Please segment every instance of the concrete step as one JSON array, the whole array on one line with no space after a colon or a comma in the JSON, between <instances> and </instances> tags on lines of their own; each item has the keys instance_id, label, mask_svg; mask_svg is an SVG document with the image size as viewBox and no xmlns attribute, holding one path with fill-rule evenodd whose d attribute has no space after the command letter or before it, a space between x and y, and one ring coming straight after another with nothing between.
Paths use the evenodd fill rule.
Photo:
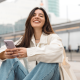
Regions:
<instances>
[{"instance_id":1,"label":"concrete step","mask_svg":"<svg viewBox=\"0 0 80 80\"><path fill-rule=\"evenodd\" d=\"M77 80L80 80L80 62L69 62L76 76Z\"/></svg>"}]
</instances>

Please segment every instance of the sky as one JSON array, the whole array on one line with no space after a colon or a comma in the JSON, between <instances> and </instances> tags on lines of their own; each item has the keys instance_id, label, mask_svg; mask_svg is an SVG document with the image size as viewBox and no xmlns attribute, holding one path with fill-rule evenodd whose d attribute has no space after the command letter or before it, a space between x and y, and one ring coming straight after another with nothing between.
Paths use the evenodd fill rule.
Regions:
<instances>
[{"instance_id":1,"label":"sky","mask_svg":"<svg viewBox=\"0 0 80 80\"><path fill-rule=\"evenodd\" d=\"M30 10L32 9L30 8L36 5L35 4L34 2L40 3L38 2L41 0L28 0L30 1L26 0L7 0L7 1L0 3L0 24L7 24L8 23L15 24L15 22L16 22L20 19L27 18L27 16ZM59 0L59 10L60 16L59 17L64 19L68 19L67 18L72 21L76 20L80 20L80 0ZM28 6L32 6L30 7ZM29 4L26 4L27 3Z\"/></svg>"},{"instance_id":2,"label":"sky","mask_svg":"<svg viewBox=\"0 0 80 80\"><path fill-rule=\"evenodd\" d=\"M72 21L76 20L80 20L80 0L59 0L59 4L60 16L62 18L66 18L67 20L67 18L71 20ZM67 17L67 15L68 15L68 16Z\"/></svg>"}]
</instances>

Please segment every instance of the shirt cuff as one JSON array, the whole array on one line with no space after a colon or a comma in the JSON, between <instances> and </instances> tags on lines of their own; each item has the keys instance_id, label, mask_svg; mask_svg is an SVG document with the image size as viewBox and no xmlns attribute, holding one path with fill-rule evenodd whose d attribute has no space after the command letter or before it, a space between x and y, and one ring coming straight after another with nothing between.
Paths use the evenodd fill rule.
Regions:
<instances>
[{"instance_id":1,"label":"shirt cuff","mask_svg":"<svg viewBox=\"0 0 80 80\"><path fill-rule=\"evenodd\" d=\"M36 61L36 55L34 55L34 50L36 50L36 48L34 47L32 48L27 48L27 57L28 61Z\"/></svg>"}]
</instances>

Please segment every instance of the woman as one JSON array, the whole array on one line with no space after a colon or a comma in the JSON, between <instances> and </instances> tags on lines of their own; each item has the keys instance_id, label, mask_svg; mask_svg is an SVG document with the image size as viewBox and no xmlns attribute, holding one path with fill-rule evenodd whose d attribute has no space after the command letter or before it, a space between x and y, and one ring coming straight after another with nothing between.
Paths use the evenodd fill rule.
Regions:
<instances>
[{"instance_id":1,"label":"woman","mask_svg":"<svg viewBox=\"0 0 80 80\"><path fill-rule=\"evenodd\" d=\"M59 65L59 63L61 63L63 59L63 48L61 40L57 34L55 34L53 30L49 21L48 15L47 14L43 8L39 8L37 7L33 9L30 13L25 25L25 32L23 36L20 40L16 42L16 47L18 48L12 49L6 49L5 51L1 52L0 57L1 60L3 60L2 63L0 70L0 80L60 80ZM20 60L24 61L24 65L21 64ZM15 57L16 55L16 59Z\"/></svg>"}]
</instances>

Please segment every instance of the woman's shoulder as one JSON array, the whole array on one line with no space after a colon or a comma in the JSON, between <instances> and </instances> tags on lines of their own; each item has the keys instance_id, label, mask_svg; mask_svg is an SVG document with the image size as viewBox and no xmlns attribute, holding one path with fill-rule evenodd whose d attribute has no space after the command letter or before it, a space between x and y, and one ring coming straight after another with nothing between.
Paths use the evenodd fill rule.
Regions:
<instances>
[{"instance_id":1,"label":"woman's shoulder","mask_svg":"<svg viewBox=\"0 0 80 80\"><path fill-rule=\"evenodd\" d=\"M53 38L61 38L57 35L59 34L54 33L47 35Z\"/></svg>"},{"instance_id":2,"label":"woman's shoulder","mask_svg":"<svg viewBox=\"0 0 80 80\"><path fill-rule=\"evenodd\" d=\"M62 39L57 35L59 34L53 33L49 34L43 33L46 37L47 35L47 38L53 38Z\"/></svg>"},{"instance_id":3,"label":"woman's shoulder","mask_svg":"<svg viewBox=\"0 0 80 80\"><path fill-rule=\"evenodd\" d=\"M59 35L55 33L51 33L51 34L48 35L50 36L57 36Z\"/></svg>"},{"instance_id":4,"label":"woman's shoulder","mask_svg":"<svg viewBox=\"0 0 80 80\"><path fill-rule=\"evenodd\" d=\"M59 34L53 33L51 34L49 34L48 37L49 40L55 40L56 39L62 41L62 39L57 35Z\"/></svg>"},{"instance_id":5,"label":"woman's shoulder","mask_svg":"<svg viewBox=\"0 0 80 80\"><path fill-rule=\"evenodd\" d=\"M43 32L42 34L46 36L59 36L55 33L53 33L47 34Z\"/></svg>"}]
</instances>

